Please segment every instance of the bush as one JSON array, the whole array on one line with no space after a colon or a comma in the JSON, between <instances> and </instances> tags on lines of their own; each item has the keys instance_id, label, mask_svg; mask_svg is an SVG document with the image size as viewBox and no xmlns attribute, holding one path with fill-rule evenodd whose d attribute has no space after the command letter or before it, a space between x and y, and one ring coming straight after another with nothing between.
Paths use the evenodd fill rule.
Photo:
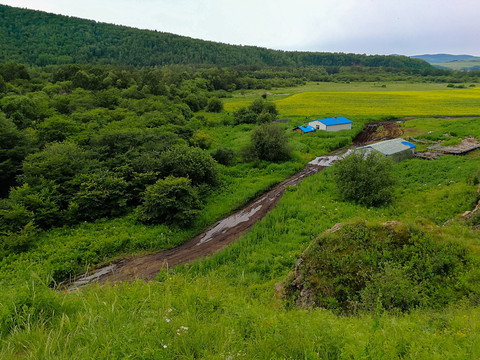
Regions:
<instances>
[{"instance_id":1,"label":"bush","mask_svg":"<svg viewBox=\"0 0 480 360\"><path fill-rule=\"evenodd\" d=\"M202 149L209 149L213 143L213 139L211 135L210 135L206 132L202 130L198 130L192 137L190 140L191 145L194 146L198 147Z\"/></svg>"},{"instance_id":2,"label":"bush","mask_svg":"<svg viewBox=\"0 0 480 360\"><path fill-rule=\"evenodd\" d=\"M373 312L380 303L385 310L392 310L396 309L404 312L421 306L426 301L426 297L422 294L423 290L422 285L413 281L409 276L406 270L400 266L387 263L382 270L373 275L371 281L367 283L366 287L360 291L361 299L361 307L366 310Z\"/></svg>"},{"instance_id":3,"label":"bush","mask_svg":"<svg viewBox=\"0 0 480 360\"><path fill-rule=\"evenodd\" d=\"M160 179L154 184L147 187L144 195L143 204L138 208L140 221L151 224L168 223L174 223L186 225L192 222L200 207L200 203L198 193L196 189L192 187L190 179L185 178L168 177L165 179Z\"/></svg>"},{"instance_id":4,"label":"bush","mask_svg":"<svg viewBox=\"0 0 480 360\"><path fill-rule=\"evenodd\" d=\"M320 235L304 252L294 271L286 279L285 297L297 305L307 307L322 307L341 312L374 311L378 308L406 312L419 307L441 307L467 297L479 294L472 282L478 278L472 270L476 268L469 249L455 241L445 239L439 231L435 232L398 222L382 223L369 223L361 221L336 226Z\"/></svg>"},{"instance_id":5,"label":"bush","mask_svg":"<svg viewBox=\"0 0 480 360\"><path fill-rule=\"evenodd\" d=\"M234 113L234 121L235 125L242 124L254 124L256 121L258 116L255 112L250 110L247 108L241 108L235 112Z\"/></svg>"},{"instance_id":6,"label":"bush","mask_svg":"<svg viewBox=\"0 0 480 360\"><path fill-rule=\"evenodd\" d=\"M223 104L221 100L215 97L209 99L206 107L206 111L210 112L219 113L223 110Z\"/></svg>"},{"instance_id":7,"label":"bush","mask_svg":"<svg viewBox=\"0 0 480 360\"><path fill-rule=\"evenodd\" d=\"M4 114L0 113L0 197L7 195L10 187L16 184L16 177L20 171L22 162L26 156L31 150L31 143L26 133L19 131L11 119L7 119Z\"/></svg>"},{"instance_id":8,"label":"bush","mask_svg":"<svg viewBox=\"0 0 480 360\"><path fill-rule=\"evenodd\" d=\"M275 103L271 102L267 102L261 99L259 99L252 102L249 106L245 108L241 108L234 113L234 118L235 124L251 123L260 123L269 122L275 119L278 114Z\"/></svg>"},{"instance_id":9,"label":"bush","mask_svg":"<svg viewBox=\"0 0 480 360\"><path fill-rule=\"evenodd\" d=\"M367 206L378 206L390 202L393 198L394 185L395 183L392 161L379 153L374 151L367 153L363 151L356 151L334 165L333 172L338 189L345 200L349 200Z\"/></svg>"},{"instance_id":10,"label":"bush","mask_svg":"<svg viewBox=\"0 0 480 360\"><path fill-rule=\"evenodd\" d=\"M235 154L233 150L227 148L221 147L214 150L211 154L212 158L218 162L219 163L224 165L228 165L232 164L234 159L235 159Z\"/></svg>"},{"instance_id":11,"label":"bush","mask_svg":"<svg viewBox=\"0 0 480 360\"><path fill-rule=\"evenodd\" d=\"M290 152L291 152L288 142L289 138L285 131L280 127L274 124L264 124L254 130L251 137L251 144L246 153L258 159L276 162L288 160L291 156Z\"/></svg>"},{"instance_id":12,"label":"bush","mask_svg":"<svg viewBox=\"0 0 480 360\"><path fill-rule=\"evenodd\" d=\"M77 220L93 220L104 217L121 215L125 212L127 203L129 199L127 192L127 182L122 178L117 177L107 172L96 174L83 174L79 175L74 179L74 183L80 183L80 190L74 194L69 205L70 214Z\"/></svg>"},{"instance_id":13,"label":"bush","mask_svg":"<svg viewBox=\"0 0 480 360\"><path fill-rule=\"evenodd\" d=\"M205 151L199 148L183 146L179 146L161 154L159 159L160 167L159 173L164 177L170 176L179 177L186 177L190 179L193 185L198 185L204 183L210 185L215 185L218 181L218 174L216 164L212 157Z\"/></svg>"},{"instance_id":14,"label":"bush","mask_svg":"<svg viewBox=\"0 0 480 360\"><path fill-rule=\"evenodd\" d=\"M12 189L9 195L9 201L13 206L7 211L11 212L4 218L10 218L10 223L16 217L23 217L24 224L31 220L40 228L47 229L55 225L60 225L63 215L60 206L59 200L61 196L58 191L58 186L54 186L51 182L44 181L40 186L34 187L27 184ZM25 210L19 212L20 208Z\"/></svg>"},{"instance_id":15,"label":"bush","mask_svg":"<svg viewBox=\"0 0 480 360\"><path fill-rule=\"evenodd\" d=\"M275 120L275 116L273 114L266 112L262 112L257 118L257 123L260 124L269 123Z\"/></svg>"},{"instance_id":16,"label":"bush","mask_svg":"<svg viewBox=\"0 0 480 360\"><path fill-rule=\"evenodd\" d=\"M17 253L28 250L29 248L34 242L36 238L35 236L37 233L36 229L32 222L30 222L17 232L0 232L0 256L6 254L10 252ZM4 252L2 255L2 251Z\"/></svg>"}]
</instances>

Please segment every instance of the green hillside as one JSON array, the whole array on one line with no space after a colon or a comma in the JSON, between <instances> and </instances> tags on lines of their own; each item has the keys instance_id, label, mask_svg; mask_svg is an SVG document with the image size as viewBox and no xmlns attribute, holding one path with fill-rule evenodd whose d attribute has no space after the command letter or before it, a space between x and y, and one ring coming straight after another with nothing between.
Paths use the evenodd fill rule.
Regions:
<instances>
[{"instance_id":1,"label":"green hillside","mask_svg":"<svg viewBox=\"0 0 480 360\"><path fill-rule=\"evenodd\" d=\"M444 69L453 70L460 70L465 71L480 70L480 58L472 58L474 59L462 60L461 60L446 62L432 64L433 66Z\"/></svg>"},{"instance_id":2,"label":"green hillside","mask_svg":"<svg viewBox=\"0 0 480 360\"><path fill-rule=\"evenodd\" d=\"M106 64L144 66L150 66L170 64L195 64L225 66L239 65L300 66L318 65L329 66L341 66L360 65L374 67L425 69L431 68L429 64L419 59L413 59L403 56L373 56L337 53L295 52L276 51L258 47L230 45L194 39L172 34L113 25L86 20L0 5L0 62L13 61L35 65L62 64L74 63L85 64Z\"/></svg>"},{"instance_id":3,"label":"green hillside","mask_svg":"<svg viewBox=\"0 0 480 360\"><path fill-rule=\"evenodd\" d=\"M419 55L411 56L411 58L415 58L424 60L429 63L432 64L437 64L449 62L458 61L469 60L479 58L471 55L463 55L441 54L425 54L423 55Z\"/></svg>"}]
</instances>

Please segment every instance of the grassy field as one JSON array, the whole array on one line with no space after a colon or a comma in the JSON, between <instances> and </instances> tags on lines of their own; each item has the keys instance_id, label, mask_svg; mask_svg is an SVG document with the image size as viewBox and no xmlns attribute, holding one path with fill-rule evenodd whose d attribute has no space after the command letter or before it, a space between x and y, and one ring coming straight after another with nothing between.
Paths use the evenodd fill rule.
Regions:
<instances>
[{"instance_id":1,"label":"grassy field","mask_svg":"<svg viewBox=\"0 0 480 360\"><path fill-rule=\"evenodd\" d=\"M480 115L480 89L470 90L445 90L389 91L323 92L311 92L299 93L280 100L275 101L281 117L297 116L314 117L344 116L348 117L361 115L374 117L383 116L399 117L412 116L429 116L440 115L444 116L475 115ZM229 111L233 111L247 104L244 102L238 101L225 104L225 108Z\"/></svg>"},{"instance_id":2,"label":"grassy field","mask_svg":"<svg viewBox=\"0 0 480 360\"><path fill-rule=\"evenodd\" d=\"M171 247L183 241L196 231L297 170L308 158L348 144L365 120L392 116L431 115L449 116L479 114L480 90L438 90L392 91L388 83L386 90L373 91L345 89L318 93L302 92L306 87L293 90L296 95L276 101L282 116L294 116L294 121L284 126L287 131L293 123L312 116L342 115L356 119L358 125L354 130L340 134L317 133L308 135L290 133L296 160L279 165L262 162L222 169L224 185L214 194L192 230L170 229L164 226L152 227L136 224L133 219L100 220L70 228L55 229L43 234L38 248L0 261L0 359L7 359L269 359L480 359L480 309L474 299L466 299L445 308L416 310L402 314L382 311L351 316L337 316L325 310L288 309L276 292L276 287L294 267L301 254L316 236L337 223L357 219L413 223L467 247L475 257L480 257L480 242L477 231L457 216L474 207L478 199L477 188L480 150L463 157L445 156L435 161L412 159L394 165L398 181L393 204L378 208L368 208L341 200L329 169L307 178L296 187L289 188L273 210L249 232L225 250L207 259L161 272L153 282L136 281L109 285L94 285L72 292L54 291L50 288L54 269L72 271L71 262L89 264L108 260L108 252L137 251ZM470 135L480 138L480 118L473 117L462 119L440 119L430 118L410 120L403 125L407 135L439 141L446 133L459 138ZM245 144L254 125L229 126L221 124L221 115L211 115L209 127L203 128L216 142L238 150ZM244 99L238 96L225 105L229 111L245 104Z\"/></svg>"},{"instance_id":3,"label":"grassy field","mask_svg":"<svg viewBox=\"0 0 480 360\"><path fill-rule=\"evenodd\" d=\"M269 100L280 100L292 95L307 92L369 92L373 91L380 92L405 91L424 91L451 90L443 83L415 83L399 81L397 82L353 82L349 83L341 82L309 82L304 85L295 87L279 88L268 90L248 90L236 91L231 98L224 99L225 104L241 101L250 101L255 98L265 94ZM477 83L472 85L478 86ZM469 87L471 84L467 84Z\"/></svg>"}]
</instances>

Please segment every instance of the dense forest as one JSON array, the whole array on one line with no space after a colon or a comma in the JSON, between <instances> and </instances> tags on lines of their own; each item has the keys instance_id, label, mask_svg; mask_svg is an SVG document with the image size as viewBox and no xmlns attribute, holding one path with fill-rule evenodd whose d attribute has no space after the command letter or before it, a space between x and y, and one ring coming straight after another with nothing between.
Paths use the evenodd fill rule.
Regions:
<instances>
[{"instance_id":1,"label":"dense forest","mask_svg":"<svg viewBox=\"0 0 480 360\"><path fill-rule=\"evenodd\" d=\"M92 21L0 5L0 61L14 61L36 65L79 63L83 64L106 64L144 66L150 66L172 64L186 64L228 66L239 65L276 66L293 66L298 67L315 65L330 66L345 66L358 65L372 67L380 67L418 69L428 69L432 66L422 60L399 56L362 55L339 53L298 52L277 51L258 47L230 45L194 39L172 34L99 23Z\"/></svg>"}]
</instances>

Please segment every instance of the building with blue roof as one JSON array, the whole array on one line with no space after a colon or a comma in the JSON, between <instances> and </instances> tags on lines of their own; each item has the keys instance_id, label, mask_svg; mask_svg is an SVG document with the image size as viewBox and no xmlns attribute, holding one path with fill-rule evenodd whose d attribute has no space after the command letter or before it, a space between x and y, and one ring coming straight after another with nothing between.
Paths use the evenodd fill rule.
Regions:
<instances>
[{"instance_id":1,"label":"building with blue roof","mask_svg":"<svg viewBox=\"0 0 480 360\"><path fill-rule=\"evenodd\" d=\"M352 127L352 121L351 121L344 117L334 117L332 118L319 119L308 122L308 125L312 126L314 129L319 130L331 131L350 130Z\"/></svg>"},{"instance_id":2,"label":"building with blue roof","mask_svg":"<svg viewBox=\"0 0 480 360\"><path fill-rule=\"evenodd\" d=\"M315 128L309 125L304 125L306 126L299 126L293 129L293 130L301 133L305 133L314 132L315 130Z\"/></svg>"}]
</instances>

